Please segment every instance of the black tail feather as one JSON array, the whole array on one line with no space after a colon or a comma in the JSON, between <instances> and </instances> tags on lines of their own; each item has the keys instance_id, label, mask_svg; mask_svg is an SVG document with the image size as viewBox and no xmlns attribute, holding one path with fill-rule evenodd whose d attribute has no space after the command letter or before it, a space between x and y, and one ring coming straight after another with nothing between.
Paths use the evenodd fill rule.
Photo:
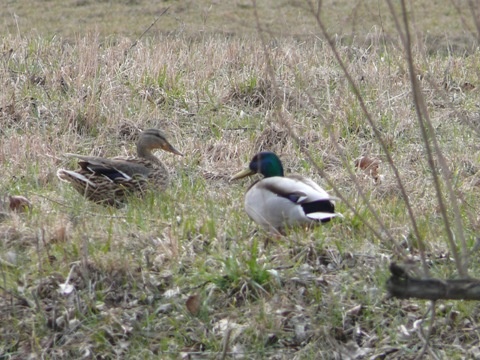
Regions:
<instances>
[{"instance_id":1,"label":"black tail feather","mask_svg":"<svg viewBox=\"0 0 480 360\"><path fill-rule=\"evenodd\" d=\"M307 214L318 212L329 213L335 214L335 208L333 202L329 200L320 200L316 201L307 203L302 203L301 205L306 215ZM330 219L326 219L321 222L325 222L329 220Z\"/></svg>"}]
</instances>

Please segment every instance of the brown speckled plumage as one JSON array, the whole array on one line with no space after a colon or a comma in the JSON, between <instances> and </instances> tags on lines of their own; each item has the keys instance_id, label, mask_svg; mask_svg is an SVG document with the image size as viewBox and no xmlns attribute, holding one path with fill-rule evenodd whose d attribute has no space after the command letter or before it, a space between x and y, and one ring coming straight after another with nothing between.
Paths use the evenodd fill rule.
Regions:
<instances>
[{"instance_id":1,"label":"brown speckled plumage","mask_svg":"<svg viewBox=\"0 0 480 360\"><path fill-rule=\"evenodd\" d=\"M137 157L108 159L99 157L92 157L73 154L66 154L69 156L79 158L80 169L74 171L62 169L57 170L57 176L63 181L69 182L77 191L91 201L107 205L118 206L122 204L128 195L134 193L139 196L143 196L148 187L164 190L168 183L169 177L168 171L162 162L151 153L153 149L162 149L182 156L166 139L164 134L156 129L149 129L141 132L137 145Z\"/></svg>"}]
</instances>

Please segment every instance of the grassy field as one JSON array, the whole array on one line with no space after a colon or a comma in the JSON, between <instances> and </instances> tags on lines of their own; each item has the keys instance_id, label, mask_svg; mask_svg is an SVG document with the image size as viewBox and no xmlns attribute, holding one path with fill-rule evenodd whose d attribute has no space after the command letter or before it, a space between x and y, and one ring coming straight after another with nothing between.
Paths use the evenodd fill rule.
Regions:
<instances>
[{"instance_id":1,"label":"grassy field","mask_svg":"<svg viewBox=\"0 0 480 360\"><path fill-rule=\"evenodd\" d=\"M408 64L387 5L382 2L323 1L321 21L333 37L339 59L325 40L307 1L259 1L258 8L250 1L165 1L160 5L145 1L22 1L9 1L0 18L5 28L0 56L0 164L3 172L0 178L0 359L149 359L177 358L188 359L415 359L429 341L423 358L444 359L478 358L478 306L475 302L447 301L434 305L426 301L388 299L385 288L390 261L405 263L424 276L423 261L432 277L458 278L453 249L459 251L471 277L480 277L477 263L480 195L479 94L480 55L475 46L476 28L468 8L433 0L408 11L414 40L413 61L431 126L426 136L437 141L442 155L429 162L413 99ZM315 229L294 229L281 239L271 239L250 221L243 209L243 195L251 180L229 181L260 149L278 152L288 173L308 175L339 199L335 208L345 216ZM55 176L57 169L78 167L65 153L106 156L131 155L140 129L161 128L184 157L157 152L172 173L172 182L165 194L152 191L143 199L132 198L124 208L114 209L90 203ZM10 211L8 195L26 196L32 203L30 211ZM436 175L447 205L446 214L452 225L446 226L434 181ZM374 171L355 166L363 156L379 164ZM168 10L142 38L141 34L168 6ZM449 234L454 234L455 248L449 247ZM406 204L416 220L414 225ZM402 194L398 179L407 193Z\"/></svg>"},{"instance_id":2,"label":"grassy field","mask_svg":"<svg viewBox=\"0 0 480 360\"><path fill-rule=\"evenodd\" d=\"M228 36L257 34L256 16L260 20L262 28L274 36L282 37L286 36L307 39L320 33L312 11L319 9L314 1L302 0L261 1L241 0L228 1L194 0L153 2L144 0L104 1L80 0L69 0L17 1L7 0L7 4L0 16L0 22L8 34L20 36L31 36L36 34L41 37L59 36L70 39L82 37L87 33L97 33L108 38L126 36L133 39L141 35L150 24L168 9L155 26L149 31L149 35L162 34L171 34L191 36L202 36L206 34L220 34ZM477 32L473 16L477 11L473 2L463 3L453 1L448 4L441 0L432 0L424 3L411 3L408 8L411 24L421 46L427 45L429 49L445 52L446 47L462 51L475 47ZM392 40L397 38L393 17L385 1L358 1L354 4L347 0L322 0L321 17L330 33L350 42L355 40L358 46L380 34ZM399 14L401 9L399 4L395 2L395 11Z\"/></svg>"}]
</instances>

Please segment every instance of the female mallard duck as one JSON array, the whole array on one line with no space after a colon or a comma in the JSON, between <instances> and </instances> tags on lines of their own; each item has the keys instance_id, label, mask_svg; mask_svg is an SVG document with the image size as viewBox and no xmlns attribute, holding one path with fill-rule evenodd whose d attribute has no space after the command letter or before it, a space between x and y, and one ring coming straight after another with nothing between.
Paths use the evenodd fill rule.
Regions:
<instances>
[{"instance_id":1,"label":"female mallard duck","mask_svg":"<svg viewBox=\"0 0 480 360\"><path fill-rule=\"evenodd\" d=\"M246 192L245 199L245 209L250 218L267 230L279 232L283 229L296 225L306 225L318 222L326 222L339 214L335 213L333 200L326 191L310 179L297 175L284 176L283 166L277 155L271 152L260 152L253 157L248 168L234 175L231 180L238 179L258 173L262 174L264 178L253 183Z\"/></svg>"},{"instance_id":2,"label":"female mallard duck","mask_svg":"<svg viewBox=\"0 0 480 360\"><path fill-rule=\"evenodd\" d=\"M149 129L142 132L137 143L137 157L122 158L118 157L110 159L72 154L66 155L78 158L80 167L77 171L59 169L56 174L61 180L71 183L74 188L88 199L97 203L116 206L121 205L128 194L133 193L143 195L149 185L155 186L161 189L165 188L168 182L168 171L162 162L152 154L152 150L161 149L179 155L183 155L166 140L164 133L156 129Z\"/></svg>"}]
</instances>

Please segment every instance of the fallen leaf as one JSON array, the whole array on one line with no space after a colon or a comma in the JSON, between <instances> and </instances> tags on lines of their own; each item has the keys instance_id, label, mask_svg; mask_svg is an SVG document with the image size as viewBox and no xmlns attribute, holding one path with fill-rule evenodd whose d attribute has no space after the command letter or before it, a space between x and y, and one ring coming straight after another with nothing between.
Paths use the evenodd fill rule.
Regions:
<instances>
[{"instance_id":1,"label":"fallen leaf","mask_svg":"<svg viewBox=\"0 0 480 360\"><path fill-rule=\"evenodd\" d=\"M67 277L67 278L64 283L59 284L59 290L62 295L68 295L72 293L75 289L75 287L74 286L70 284L70 280L74 269L75 269L76 265L74 264L71 268Z\"/></svg>"},{"instance_id":2,"label":"fallen leaf","mask_svg":"<svg viewBox=\"0 0 480 360\"><path fill-rule=\"evenodd\" d=\"M357 305L352 308L348 310L347 310L345 315L351 317L358 317L362 311L363 310L363 306L361 305Z\"/></svg>"},{"instance_id":3,"label":"fallen leaf","mask_svg":"<svg viewBox=\"0 0 480 360\"><path fill-rule=\"evenodd\" d=\"M463 91L470 91L476 88L475 87L472 83L466 82L462 84L461 87Z\"/></svg>"},{"instance_id":4,"label":"fallen leaf","mask_svg":"<svg viewBox=\"0 0 480 360\"><path fill-rule=\"evenodd\" d=\"M355 160L355 166L363 170L366 170L370 168L374 168L377 167L378 169L379 161L379 160L374 158L370 158L366 156L362 156L361 158Z\"/></svg>"},{"instance_id":5,"label":"fallen leaf","mask_svg":"<svg viewBox=\"0 0 480 360\"><path fill-rule=\"evenodd\" d=\"M192 295L187 299L186 304L187 309L193 316L197 316L199 314L201 303L200 295L196 294L195 294L193 295Z\"/></svg>"},{"instance_id":6,"label":"fallen leaf","mask_svg":"<svg viewBox=\"0 0 480 360\"><path fill-rule=\"evenodd\" d=\"M11 211L20 212L24 212L30 209L31 209L32 204L31 203L26 197L17 195L18 196L9 196L10 205L9 206Z\"/></svg>"},{"instance_id":7,"label":"fallen leaf","mask_svg":"<svg viewBox=\"0 0 480 360\"><path fill-rule=\"evenodd\" d=\"M163 295L166 299L172 298L180 294L180 289L178 287L174 287L176 288L166 290Z\"/></svg>"},{"instance_id":8,"label":"fallen leaf","mask_svg":"<svg viewBox=\"0 0 480 360\"><path fill-rule=\"evenodd\" d=\"M379 166L381 162L379 159L367 157L368 156L362 156L362 157L356 160L355 161L355 167L356 167L362 170L371 176L374 180L377 183L380 177L379 176Z\"/></svg>"},{"instance_id":9,"label":"fallen leaf","mask_svg":"<svg viewBox=\"0 0 480 360\"><path fill-rule=\"evenodd\" d=\"M61 243L66 242L68 234L67 231L67 227L64 225L59 225L54 231L51 240L52 243Z\"/></svg>"},{"instance_id":10,"label":"fallen leaf","mask_svg":"<svg viewBox=\"0 0 480 360\"><path fill-rule=\"evenodd\" d=\"M69 294L75 289L74 286L68 283L61 283L63 284L59 284L60 291L62 295L67 295Z\"/></svg>"}]
</instances>

